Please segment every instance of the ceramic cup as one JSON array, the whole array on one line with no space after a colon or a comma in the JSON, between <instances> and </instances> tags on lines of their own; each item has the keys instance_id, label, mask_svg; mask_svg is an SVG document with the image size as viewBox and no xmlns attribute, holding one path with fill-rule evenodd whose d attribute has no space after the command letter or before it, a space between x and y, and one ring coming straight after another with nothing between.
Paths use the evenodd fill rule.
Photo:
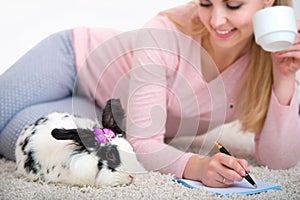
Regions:
<instances>
[{"instance_id":1,"label":"ceramic cup","mask_svg":"<svg viewBox=\"0 0 300 200\"><path fill-rule=\"evenodd\" d=\"M256 43L261 46L265 50L271 52L275 52L284 50L290 48L293 44L295 40L298 33L296 20L295 13L293 8L288 6L273 6L260 10L254 14L253 19L254 32Z\"/></svg>"}]
</instances>

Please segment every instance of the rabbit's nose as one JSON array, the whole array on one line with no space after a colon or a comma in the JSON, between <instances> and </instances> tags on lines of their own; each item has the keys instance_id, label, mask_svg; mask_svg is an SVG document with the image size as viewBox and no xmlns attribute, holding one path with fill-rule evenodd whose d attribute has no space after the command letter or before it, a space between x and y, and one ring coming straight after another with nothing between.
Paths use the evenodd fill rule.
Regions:
<instances>
[{"instance_id":1,"label":"rabbit's nose","mask_svg":"<svg viewBox=\"0 0 300 200\"><path fill-rule=\"evenodd\" d=\"M130 182L130 184L133 183L134 177L133 175L129 174Z\"/></svg>"}]
</instances>

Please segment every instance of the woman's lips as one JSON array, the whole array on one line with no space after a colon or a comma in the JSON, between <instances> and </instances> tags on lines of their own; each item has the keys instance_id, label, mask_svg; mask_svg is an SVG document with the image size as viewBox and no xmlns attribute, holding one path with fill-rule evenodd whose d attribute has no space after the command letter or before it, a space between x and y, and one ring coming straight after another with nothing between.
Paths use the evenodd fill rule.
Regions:
<instances>
[{"instance_id":1,"label":"woman's lips","mask_svg":"<svg viewBox=\"0 0 300 200\"><path fill-rule=\"evenodd\" d=\"M228 30L215 30L216 36L222 39L226 39L230 37L234 34L237 29L235 28Z\"/></svg>"}]
</instances>

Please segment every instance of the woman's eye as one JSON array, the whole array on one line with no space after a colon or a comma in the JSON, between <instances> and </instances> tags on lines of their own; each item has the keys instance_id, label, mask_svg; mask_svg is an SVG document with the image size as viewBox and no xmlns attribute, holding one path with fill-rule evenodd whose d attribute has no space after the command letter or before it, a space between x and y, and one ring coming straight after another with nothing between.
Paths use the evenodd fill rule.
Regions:
<instances>
[{"instance_id":1,"label":"woman's eye","mask_svg":"<svg viewBox=\"0 0 300 200\"><path fill-rule=\"evenodd\" d=\"M210 7L212 5L211 2L207 1L200 1L199 5L202 7Z\"/></svg>"},{"instance_id":2,"label":"woman's eye","mask_svg":"<svg viewBox=\"0 0 300 200\"><path fill-rule=\"evenodd\" d=\"M200 3L198 4L202 7L210 7L212 5L208 3Z\"/></svg>"},{"instance_id":3,"label":"woman's eye","mask_svg":"<svg viewBox=\"0 0 300 200\"><path fill-rule=\"evenodd\" d=\"M240 2L227 2L226 5L227 8L231 10L235 10L239 9L242 5L242 3ZM204 7L208 7L212 6L212 3L209 1L200 1L199 4L199 6Z\"/></svg>"},{"instance_id":4,"label":"woman's eye","mask_svg":"<svg viewBox=\"0 0 300 200\"><path fill-rule=\"evenodd\" d=\"M227 6L226 4L227 8L232 9L230 10L235 10L239 9L242 5L243 4L227 4Z\"/></svg>"}]
</instances>

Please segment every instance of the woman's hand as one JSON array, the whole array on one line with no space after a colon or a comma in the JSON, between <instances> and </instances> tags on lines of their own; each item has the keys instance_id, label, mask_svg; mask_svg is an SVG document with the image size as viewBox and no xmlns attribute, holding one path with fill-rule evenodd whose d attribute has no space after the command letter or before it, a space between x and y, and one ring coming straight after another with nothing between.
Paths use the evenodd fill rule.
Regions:
<instances>
[{"instance_id":1,"label":"woman's hand","mask_svg":"<svg viewBox=\"0 0 300 200\"><path fill-rule=\"evenodd\" d=\"M183 178L191 179L201 181L205 185L212 187L226 187L229 185L233 184L234 181L241 181L246 174L250 172L247 161L243 159L238 159L232 156L229 156L223 153L218 153L211 157L204 156L200 156L196 155L190 158L184 171Z\"/></svg>"},{"instance_id":2,"label":"woman's hand","mask_svg":"<svg viewBox=\"0 0 300 200\"><path fill-rule=\"evenodd\" d=\"M292 47L287 50L282 51L278 52L272 54L272 56L274 67L273 73L274 77L274 90L275 94L278 99L279 102L283 105L287 105L289 104L291 99L294 92L294 90L296 75L297 70L300 68L300 30L300 21L298 21L298 35Z\"/></svg>"},{"instance_id":3,"label":"woman's hand","mask_svg":"<svg viewBox=\"0 0 300 200\"><path fill-rule=\"evenodd\" d=\"M273 53L273 62L276 68L278 68L282 74L288 76L291 74L293 75L300 67L300 24L300 20L297 22L298 26L298 35L292 47L286 50L278 52Z\"/></svg>"}]
</instances>

